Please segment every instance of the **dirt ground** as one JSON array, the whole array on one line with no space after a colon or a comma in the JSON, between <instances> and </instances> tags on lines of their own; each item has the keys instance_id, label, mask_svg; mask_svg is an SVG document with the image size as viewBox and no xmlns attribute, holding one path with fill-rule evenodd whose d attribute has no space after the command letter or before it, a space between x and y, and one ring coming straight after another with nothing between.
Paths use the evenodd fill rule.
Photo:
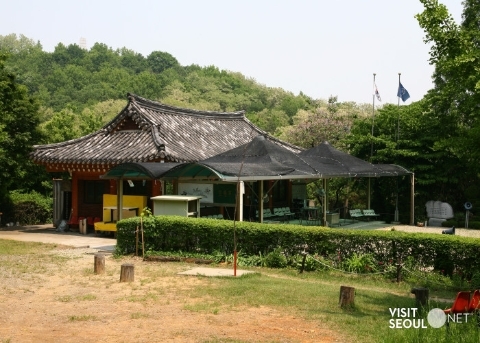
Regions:
<instances>
[{"instance_id":1,"label":"dirt ground","mask_svg":"<svg viewBox=\"0 0 480 343\"><path fill-rule=\"evenodd\" d=\"M202 309L202 299L192 296L192 292L197 287L206 286L209 282L203 277L177 275L198 265L173 262L148 262L138 258L116 259L107 254L105 264L105 275L94 275L94 256L95 252L91 244L104 245L106 241L90 238L90 248L85 248L85 237L65 237L43 233L31 236L26 229L21 232L1 231L0 239L24 240L56 243L57 247L48 254L19 256L0 255L0 343L47 342L150 342L193 342L197 343L242 342L347 342L343 334L330 329L320 321L309 321L292 313L286 313L276 308L243 306L235 309L220 306L214 311L208 308ZM135 281L130 283L119 282L120 270L123 263L133 263L135 267ZM428 232L441 234L442 228L421 228L396 225L395 230L415 232ZM455 234L479 238L480 230L460 230ZM54 238L63 242L67 238L76 243L77 249L59 244Z\"/></svg>"},{"instance_id":2,"label":"dirt ground","mask_svg":"<svg viewBox=\"0 0 480 343\"><path fill-rule=\"evenodd\" d=\"M59 245L52 253L39 258L32 256L0 256L0 343L36 342L249 342L344 342L341 333L332 331L319 322L305 320L290 313L285 313L275 308L261 307L220 308L216 311L195 310L197 302L205 300L189 296L191 290L206 283L205 277L176 275L181 272L197 266L174 262L149 262L133 257L118 260L107 254L105 260L105 273L99 276L94 273L94 251L79 248L74 249ZM135 267L135 280L131 282L119 282L120 270L123 263L133 263Z\"/></svg>"}]
</instances>

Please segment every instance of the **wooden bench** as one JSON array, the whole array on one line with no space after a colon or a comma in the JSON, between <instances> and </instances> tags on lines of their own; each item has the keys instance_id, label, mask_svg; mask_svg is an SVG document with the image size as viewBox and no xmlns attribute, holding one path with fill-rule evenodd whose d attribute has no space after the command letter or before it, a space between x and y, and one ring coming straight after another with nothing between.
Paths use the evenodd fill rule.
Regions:
<instances>
[{"instance_id":1,"label":"wooden bench","mask_svg":"<svg viewBox=\"0 0 480 343\"><path fill-rule=\"evenodd\" d=\"M116 227L116 223L106 222L96 222L95 224L94 222L94 227L95 235L98 235L98 232L103 231L114 232L114 236L116 237L116 233L117 229Z\"/></svg>"},{"instance_id":2,"label":"wooden bench","mask_svg":"<svg viewBox=\"0 0 480 343\"><path fill-rule=\"evenodd\" d=\"M352 209L354 210L349 210L349 214L352 220L359 219L364 217L363 213L361 209Z\"/></svg>"},{"instance_id":3,"label":"wooden bench","mask_svg":"<svg viewBox=\"0 0 480 343\"><path fill-rule=\"evenodd\" d=\"M378 213L377 215L373 209L366 209L362 211L364 217L365 217L369 219L372 217L378 217L379 215Z\"/></svg>"},{"instance_id":4,"label":"wooden bench","mask_svg":"<svg viewBox=\"0 0 480 343\"><path fill-rule=\"evenodd\" d=\"M294 217L294 213L290 212L290 208L288 207L280 207L278 208L274 208L273 215L274 218L284 222L288 222Z\"/></svg>"}]
</instances>

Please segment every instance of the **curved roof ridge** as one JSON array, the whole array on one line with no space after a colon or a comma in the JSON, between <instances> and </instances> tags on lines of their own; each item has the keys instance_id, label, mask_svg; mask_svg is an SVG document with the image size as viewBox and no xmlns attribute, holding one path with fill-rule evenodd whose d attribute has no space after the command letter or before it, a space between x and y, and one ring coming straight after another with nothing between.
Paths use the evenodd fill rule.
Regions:
<instances>
[{"instance_id":1,"label":"curved roof ridge","mask_svg":"<svg viewBox=\"0 0 480 343\"><path fill-rule=\"evenodd\" d=\"M61 142L52 143L44 144L33 145L33 148L38 149L48 149L52 148L59 147L67 146L71 144L81 142L86 140L99 134L106 134L107 132L106 128L102 128L94 132L81 137L76 138Z\"/></svg>"},{"instance_id":2,"label":"curved roof ridge","mask_svg":"<svg viewBox=\"0 0 480 343\"><path fill-rule=\"evenodd\" d=\"M169 113L179 115L179 114L188 115L209 116L226 118L224 117L233 118L245 118L245 112L244 110L232 112L211 111L190 109L168 105L155 101L147 99L132 93L126 93L129 101L136 103L138 106Z\"/></svg>"}]
</instances>

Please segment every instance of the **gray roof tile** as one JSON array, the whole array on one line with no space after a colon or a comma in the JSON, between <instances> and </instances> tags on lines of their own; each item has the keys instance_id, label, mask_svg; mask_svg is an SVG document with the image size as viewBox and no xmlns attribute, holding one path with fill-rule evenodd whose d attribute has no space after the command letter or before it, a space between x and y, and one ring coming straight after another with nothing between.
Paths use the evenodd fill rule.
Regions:
<instances>
[{"instance_id":1,"label":"gray roof tile","mask_svg":"<svg viewBox=\"0 0 480 343\"><path fill-rule=\"evenodd\" d=\"M170 106L146 99L132 94L128 94L128 104L117 116L98 131L80 138L59 143L34 146L31 158L38 164L116 164L128 162L152 162L162 160L180 162L192 162L202 160L247 143L260 134L265 136L269 140L294 152L300 152L300 148L277 139L252 124L245 116L244 111L234 112L223 112L201 111Z\"/></svg>"}]
</instances>

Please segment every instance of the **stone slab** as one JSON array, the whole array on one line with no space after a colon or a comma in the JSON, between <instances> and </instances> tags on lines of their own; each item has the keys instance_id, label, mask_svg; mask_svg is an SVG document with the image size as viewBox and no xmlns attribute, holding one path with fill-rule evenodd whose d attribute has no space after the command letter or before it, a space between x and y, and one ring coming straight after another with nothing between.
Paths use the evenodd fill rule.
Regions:
<instances>
[{"instance_id":1,"label":"stone slab","mask_svg":"<svg viewBox=\"0 0 480 343\"><path fill-rule=\"evenodd\" d=\"M231 269L217 268L212 268L199 267L178 273L178 275L191 275L196 276L198 275L211 277L226 276L234 276L234 272L233 268ZM246 274L255 273L254 271L241 270L237 269L236 272L236 276L241 276Z\"/></svg>"}]
</instances>

